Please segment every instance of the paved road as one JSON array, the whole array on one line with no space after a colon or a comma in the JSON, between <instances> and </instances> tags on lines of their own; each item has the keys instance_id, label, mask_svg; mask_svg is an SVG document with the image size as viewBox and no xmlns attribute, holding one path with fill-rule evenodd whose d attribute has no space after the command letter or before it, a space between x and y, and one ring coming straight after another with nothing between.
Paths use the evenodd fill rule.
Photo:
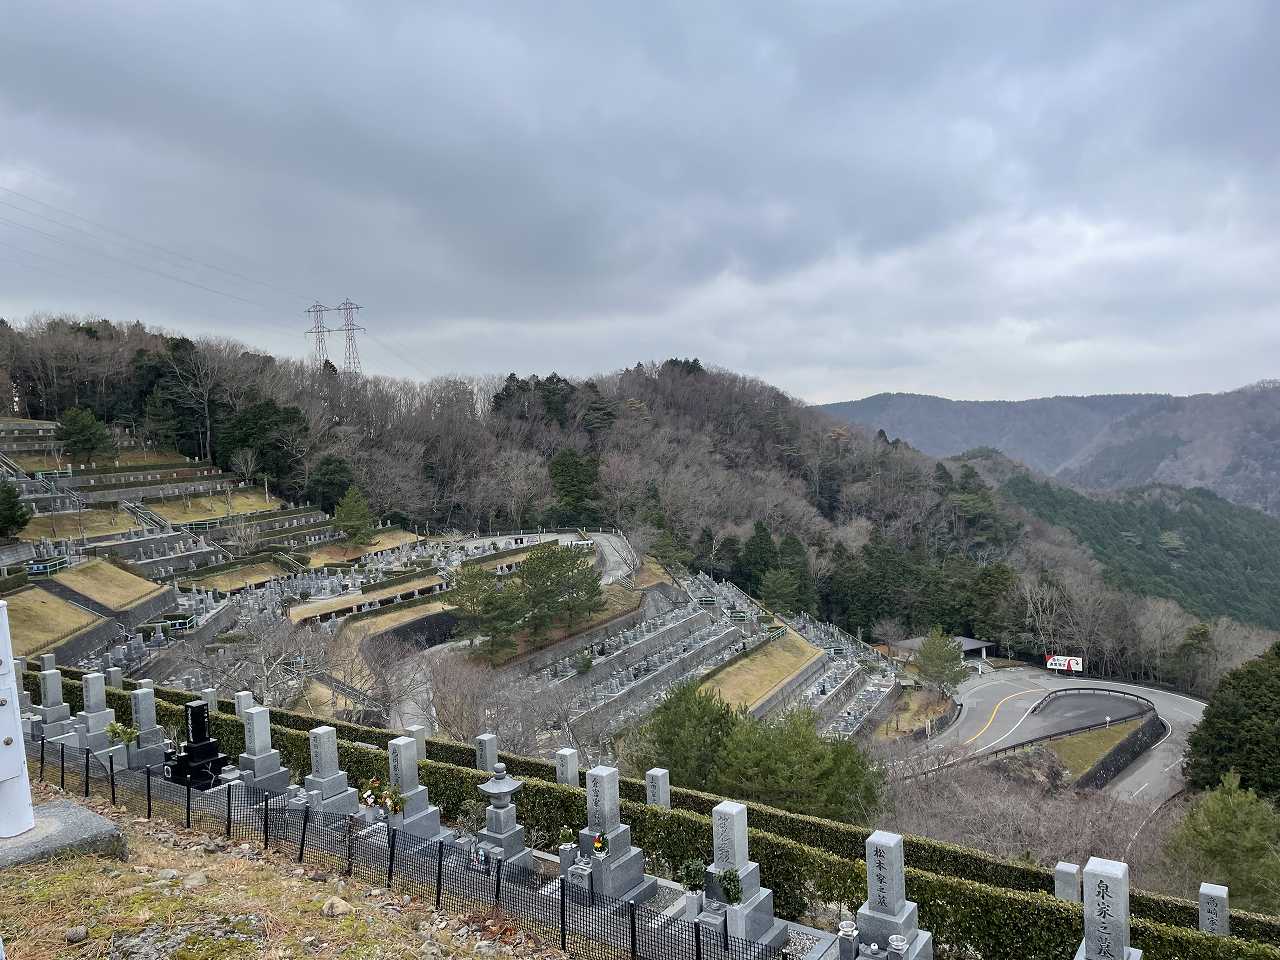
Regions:
<instances>
[{"instance_id":1,"label":"paved road","mask_svg":"<svg viewBox=\"0 0 1280 960\"><path fill-rule=\"evenodd\" d=\"M1071 679L1032 666L994 671L964 682L957 695L964 709L956 724L929 744L928 751L962 746L980 752L1017 744L1054 731L1100 720L1107 716L1117 719L1133 715L1135 704L1125 698L1084 694L1052 700L1041 713L1030 715L1031 708L1050 690L1084 687L1095 687L1136 693L1151 700L1170 729L1168 735L1149 750L1106 788L1118 796L1160 803L1183 786L1180 767L1187 735L1199 720L1205 705L1199 701L1169 692L1128 684L1090 679Z\"/></svg>"}]
</instances>

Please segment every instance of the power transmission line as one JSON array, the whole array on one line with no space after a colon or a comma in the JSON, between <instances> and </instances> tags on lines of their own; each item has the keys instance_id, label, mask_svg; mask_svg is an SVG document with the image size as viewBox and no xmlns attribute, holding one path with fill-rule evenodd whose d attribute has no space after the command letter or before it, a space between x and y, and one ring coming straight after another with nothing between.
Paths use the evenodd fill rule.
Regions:
<instances>
[{"instance_id":1,"label":"power transmission line","mask_svg":"<svg viewBox=\"0 0 1280 960\"><path fill-rule=\"evenodd\" d=\"M85 250L90 253L172 281L263 309L269 312L277 312L276 309L265 304L158 270L131 262L127 260L70 240L0 216L1 223L27 230L58 243Z\"/></svg>"},{"instance_id":2,"label":"power transmission line","mask_svg":"<svg viewBox=\"0 0 1280 960\"><path fill-rule=\"evenodd\" d=\"M307 298L287 290L279 285L207 262L145 239L141 239L123 231L7 187L0 186L0 191L15 196L112 233L134 244L138 244L211 270L249 282L273 289L292 298L303 300ZM86 232L70 224L61 224L61 222L15 205L7 203L5 205L64 226Z\"/></svg>"}]
</instances>

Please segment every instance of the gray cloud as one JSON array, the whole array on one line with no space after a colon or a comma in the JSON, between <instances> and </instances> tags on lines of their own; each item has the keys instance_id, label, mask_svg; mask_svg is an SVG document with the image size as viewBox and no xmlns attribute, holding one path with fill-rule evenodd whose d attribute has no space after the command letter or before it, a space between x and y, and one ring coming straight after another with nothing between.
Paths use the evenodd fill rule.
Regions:
<instances>
[{"instance_id":1,"label":"gray cloud","mask_svg":"<svg viewBox=\"0 0 1280 960\"><path fill-rule=\"evenodd\" d=\"M227 333L275 350L302 354L305 304L349 296L366 305L365 369L396 375L511 368L583 374L670 354L691 355L761 376L808 400L835 400L891 388L973 397L1136 389L1213 390L1269 375L1280 341L1280 209L1273 186L1280 158L1280 127L1274 121L1280 7L1267 1L1130 4L1045 3L512 5L324 4L11 4L0 42L0 184L149 242L265 282L253 282L168 256L154 247L95 239L0 204L0 217L62 237L62 243L0 221L0 314L79 309L186 330ZM246 305L94 255L81 245L256 302ZM0 200L105 235L95 227L0 191Z\"/></svg>"}]
</instances>

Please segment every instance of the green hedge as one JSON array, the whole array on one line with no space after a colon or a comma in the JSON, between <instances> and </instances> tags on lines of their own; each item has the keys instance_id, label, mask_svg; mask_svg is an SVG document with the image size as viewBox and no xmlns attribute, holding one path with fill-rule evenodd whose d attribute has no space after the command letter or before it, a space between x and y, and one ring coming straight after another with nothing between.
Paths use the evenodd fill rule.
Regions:
<instances>
[{"instance_id":1,"label":"green hedge","mask_svg":"<svg viewBox=\"0 0 1280 960\"><path fill-rule=\"evenodd\" d=\"M807 902L845 902L829 895L803 867L813 855L862 871L867 829L748 802L753 854L765 870L761 845L783 844L769 868L779 914L798 917ZM969 882L979 889L1061 903L1052 897L1052 872L1037 866L1005 862L986 853L921 837L905 836L904 857L919 874L952 884ZM324 722L338 730L340 753L353 780L386 775L385 746L398 733L272 708L273 743L294 771L310 768L306 731ZM672 812L646 806L644 781L622 777L619 788L637 844L675 864L702 852L677 855L683 842L656 826L646 833L655 818L677 817L671 823L707 822L706 844L698 850L709 850L709 813L724 798L684 788L671 788ZM556 784L552 762L499 752L510 773L526 781L519 796L526 827L558 833L560 824L586 825L582 791ZM428 762L423 765L423 781L448 815L456 813L472 786L486 777L474 768L474 747L434 738L427 743ZM1198 903L1164 895L1133 891L1129 900L1137 929L1137 918L1181 932L1198 927ZM1231 930L1254 941L1280 944L1280 917L1231 910ZM230 700L219 700L222 716L215 716L215 728L227 754L234 756L243 750L243 730ZM156 687L159 722L182 726L182 704L196 697L194 692ZM64 667L64 698L78 710L79 682L68 678L87 672ZM127 694L108 689L108 701L120 716L130 715ZM28 672L25 683L38 697L38 678ZM554 815L540 813L542 805L553 801ZM457 783L458 775L457 769L466 772L465 785Z\"/></svg>"},{"instance_id":2,"label":"green hedge","mask_svg":"<svg viewBox=\"0 0 1280 960\"><path fill-rule=\"evenodd\" d=\"M0 595L14 591L28 583L28 574L26 570L20 570L16 572L0 578Z\"/></svg>"}]
</instances>

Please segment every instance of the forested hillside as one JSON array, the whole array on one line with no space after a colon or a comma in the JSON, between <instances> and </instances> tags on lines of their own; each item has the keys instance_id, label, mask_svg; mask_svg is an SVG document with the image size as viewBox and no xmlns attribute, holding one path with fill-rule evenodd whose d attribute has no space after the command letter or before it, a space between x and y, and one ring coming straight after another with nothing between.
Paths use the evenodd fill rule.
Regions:
<instances>
[{"instance_id":1,"label":"forested hillside","mask_svg":"<svg viewBox=\"0 0 1280 960\"><path fill-rule=\"evenodd\" d=\"M1101 499L1090 498L1057 484L1038 481L1024 474L1008 479L999 490L1004 495L1048 522L1068 529L1092 550L1104 569L1107 581L1128 591L1172 598L1189 611L1207 618L1223 615L1280 629L1280 521L1228 502L1207 490L1152 486Z\"/></svg>"},{"instance_id":2,"label":"forested hillside","mask_svg":"<svg viewBox=\"0 0 1280 960\"><path fill-rule=\"evenodd\" d=\"M98 319L41 317L0 331L0 365L13 383L16 415L55 418L80 408L154 446L206 458L293 499L307 498L330 509L353 483L363 489L377 514L404 524L465 530L598 523L622 527L640 550L732 579L779 610L809 610L865 635L888 640L934 627L998 641L1010 652L1086 652L1101 675L1154 679L1199 690L1271 641L1265 632L1220 618L1205 628L1213 641L1166 657L1197 626L1197 618L1168 600L1125 592L1147 582L1141 568L1103 580L1095 559L1070 536L1003 502L983 476L991 462L939 462L898 441L839 424L760 382L682 358L638 365L580 381L552 374L437 378L427 382L343 376L335 368L270 357L223 340L194 340ZM1224 595L1195 609L1249 609L1224 587Z\"/></svg>"},{"instance_id":3,"label":"forested hillside","mask_svg":"<svg viewBox=\"0 0 1280 960\"><path fill-rule=\"evenodd\" d=\"M1084 490L1117 490L1157 483L1206 488L1233 502L1280 516L1280 385L1267 382L1231 392L1178 397L1163 395L1112 395L1049 398L1025 401L957 401L907 394L881 394L858 401L827 405L824 409L843 420L886 431L933 455L948 456L973 447L991 447L1039 471Z\"/></svg>"}]
</instances>

